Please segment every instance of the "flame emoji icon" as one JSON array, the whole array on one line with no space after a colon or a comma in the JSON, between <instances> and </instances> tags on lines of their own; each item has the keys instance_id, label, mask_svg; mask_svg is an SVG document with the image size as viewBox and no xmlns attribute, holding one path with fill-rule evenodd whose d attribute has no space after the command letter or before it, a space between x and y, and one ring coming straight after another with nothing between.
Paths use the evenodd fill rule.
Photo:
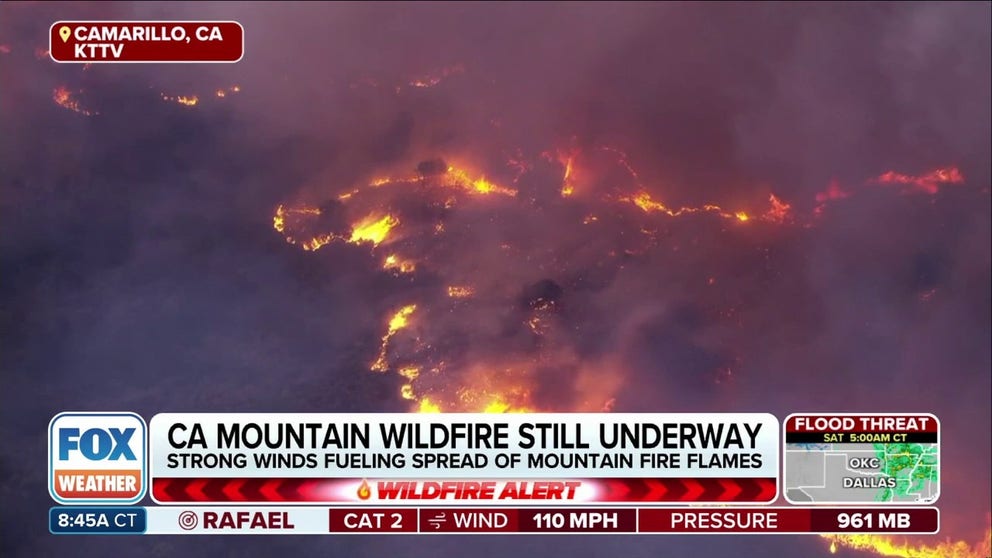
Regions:
<instances>
[{"instance_id":1,"label":"flame emoji icon","mask_svg":"<svg viewBox=\"0 0 992 558\"><path fill-rule=\"evenodd\" d=\"M371 492L370 487L366 480L363 480L357 491L358 497L363 500L367 500L371 496Z\"/></svg>"}]
</instances>

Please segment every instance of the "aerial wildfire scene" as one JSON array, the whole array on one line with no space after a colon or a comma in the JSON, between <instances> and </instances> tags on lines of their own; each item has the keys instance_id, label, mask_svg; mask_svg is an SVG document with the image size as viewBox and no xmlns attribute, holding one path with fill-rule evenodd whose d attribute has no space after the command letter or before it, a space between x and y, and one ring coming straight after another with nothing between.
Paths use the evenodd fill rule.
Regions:
<instances>
[{"instance_id":1,"label":"aerial wildfire scene","mask_svg":"<svg viewBox=\"0 0 992 558\"><path fill-rule=\"evenodd\" d=\"M220 5L4 3L0 8L0 101L3 225L4 437L3 474L3 556L104 555L109 551L209 557L236 549L357 556L537 553L550 556L865 556L979 558L990 556L990 4L648 5ZM941 533L937 536L432 538L265 539L63 540L44 533L43 425L62 407L159 411L412 412L774 412L933 412L942 423ZM95 19L238 19L246 30L245 58L235 65L56 65L45 50L52 20Z\"/></svg>"}]
</instances>

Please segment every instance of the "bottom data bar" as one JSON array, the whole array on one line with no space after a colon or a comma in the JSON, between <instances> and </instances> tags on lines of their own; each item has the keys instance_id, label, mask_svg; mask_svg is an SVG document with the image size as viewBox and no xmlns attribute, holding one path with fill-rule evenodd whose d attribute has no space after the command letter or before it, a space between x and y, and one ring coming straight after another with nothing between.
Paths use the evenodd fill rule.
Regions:
<instances>
[{"instance_id":1,"label":"bottom data bar","mask_svg":"<svg viewBox=\"0 0 992 558\"><path fill-rule=\"evenodd\" d=\"M935 508L798 508L790 507L768 508L736 508L639 509L639 533L695 533L700 534L763 533L792 534L815 533L881 533L930 534L939 532L939 511Z\"/></svg>"},{"instance_id":2,"label":"bottom data bar","mask_svg":"<svg viewBox=\"0 0 992 558\"><path fill-rule=\"evenodd\" d=\"M483 533L502 534L556 533L561 534L658 534L671 533L714 534L779 534L874 533L931 534L939 532L939 511L935 508L726 507L716 508L460 508L358 507L354 508L225 506L221 507L168 507L126 508L145 520L144 524L124 522L129 517L118 508L53 508L49 515L52 532L71 534L110 532L144 534L465 534Z\"/></svg>"}]
</instances>

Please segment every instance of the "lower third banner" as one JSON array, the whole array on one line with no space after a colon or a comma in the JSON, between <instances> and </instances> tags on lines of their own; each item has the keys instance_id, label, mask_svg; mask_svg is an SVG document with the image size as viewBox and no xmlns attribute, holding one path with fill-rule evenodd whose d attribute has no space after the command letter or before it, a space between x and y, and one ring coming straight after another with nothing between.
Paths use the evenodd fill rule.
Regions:
<instances>
[{"instance_id":1,"label":"lower third banner","mask_svg":"<svg viewBox=\"0 0 992 558\"><path fill-rule=\"evenodd\" d=\"M400 504L489 503L499 505L541 502L558 503L613 503L766 502L775 498L777 481L773 478L662 478L658 479L626 478L566 480L406 480L327 479L289 478L154 478L152 486L153 499L163 504L236 502L243 503L395 503Z\"/></svg>"}]
</instances>

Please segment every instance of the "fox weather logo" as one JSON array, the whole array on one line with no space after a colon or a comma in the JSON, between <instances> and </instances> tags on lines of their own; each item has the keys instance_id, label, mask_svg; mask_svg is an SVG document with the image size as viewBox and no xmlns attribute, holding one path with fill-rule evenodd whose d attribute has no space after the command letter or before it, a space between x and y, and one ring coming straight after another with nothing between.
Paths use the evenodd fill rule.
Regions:
<instances>
[{"instance_id":1,"label":"fox weather logo","mask_svg":"<svg viewBox=\"0 0 992 558\"><path fill-rule=\"evenodd\" d=\"M146 489L146 424L139 415L128 412L101 413L95 412L64 412L55 416L49 424L49 491L54 500L63 504L101 504L105 503L126 504L135 503L143 499Z\"/></svg>"}]
</instances>

